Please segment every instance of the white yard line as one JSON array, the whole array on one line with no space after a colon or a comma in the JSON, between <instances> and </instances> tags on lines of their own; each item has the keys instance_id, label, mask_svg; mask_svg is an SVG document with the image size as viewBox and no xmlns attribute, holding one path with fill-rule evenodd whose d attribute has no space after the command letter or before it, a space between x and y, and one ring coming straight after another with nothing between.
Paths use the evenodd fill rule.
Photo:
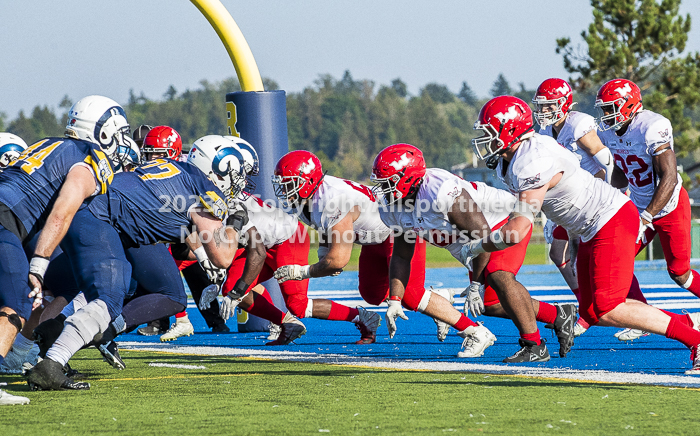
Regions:
<instances>
[{"instance_id":1,"label":"white yard line","mask_svg":"<svg viewBox=\"0 0 700 436\"><path fill-rule=\"evenodd\" d=\"M236 348L213 347L177 346L169 344L158 344L134 342L119 342L120 348L127 350L133 350L167 352L183 354L262 358L266 359L367 367L381 369L469 372L504 375L513 375L529 377L588 382L636 384L688 387L700 388L700 377L615 372L595 370L580 370L564 368L550 368L471 363L479 360L477 359L461 362L428 362L417 360L388 360L338 354L322 354L302 352L259 350Z\"/></svg>"}]
</instances>

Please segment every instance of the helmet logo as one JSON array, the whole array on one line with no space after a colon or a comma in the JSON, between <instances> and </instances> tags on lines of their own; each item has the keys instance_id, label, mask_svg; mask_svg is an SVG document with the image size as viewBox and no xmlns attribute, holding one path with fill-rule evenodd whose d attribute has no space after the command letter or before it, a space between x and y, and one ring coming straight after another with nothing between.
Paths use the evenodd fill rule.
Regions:
<instances>
[{"instance_id":1,"label":"helmet logo","mask_svg":"<svg viewBox=\"0 0 700 436\"><path fill-rule=\"evenodd\" d=\"M167 137L168 145L171 146L177 139L178 135L175 131L171 129L171 134Z\"/></svg>"},{"instance_id":2,"label":"helmet logo","mask_svg":"<svg viewBox=\"0 0 700 436\"><path fill-rule=\"evenodd\" d=\"M407 154L408 153L404 153L398 161L391 162L389 165L393 167L397 171L403 168L410 163Z\"/></svg>"},{"instance_id":3,"label":"helmet logo","mask_svg":"<svg viewBox=\"0 0 700 436\"><path fill-rule=\"evenodd\" d=\"M500 112L496 114L495 115L495 119L496 118L503 124L508 121L516 119L518 115L518 112L516 111L516 107L515 105L510 107L506 113Z\"/></svg>"},{"instance_id":4,"label":"helmet logo","mask_svg":"<svg viewBox=\"0 0 700 436\"><path fill-rule=\"evenodd\" d=\"M311 173L316 167L315 163L313 162L312 158L309 158L308 162L302 164L300 170L302 173L307 175Z\"/></svg>"},{"instance_id":5,"label":"helmet logo","mask_svg":"<svg viewBox=\"0 0 700 436\"><path fill-rule=\"evenodd\" d=\"M564 94L568 93L570 90L570 89L566 83L564 83L559 87L554 90Z\"/></svg>"},{"instance_id":6,"label":"helmet logo","mask_svg":"<svg viewBox=\"0 0 700 436\"><path fill-rule=\"evenodd\" d=\"M629 83L625 83L624 86L616 88L615 91L619 93L620 95L624 97L625 96L629 93L632 92L632 88L631 88Z\"/></svg>"}]
</instances>

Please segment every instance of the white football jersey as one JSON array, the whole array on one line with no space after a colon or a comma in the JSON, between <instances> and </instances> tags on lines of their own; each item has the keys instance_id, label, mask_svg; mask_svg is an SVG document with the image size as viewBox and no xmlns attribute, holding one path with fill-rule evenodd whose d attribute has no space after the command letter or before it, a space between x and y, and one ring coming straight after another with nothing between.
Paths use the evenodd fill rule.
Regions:
<instances>
[{"instance_id":1,"label":"white football jersey","mask_svg":"<svg viewBox=\"0 0 700 436\"><path fill-rule=\"evenodd\" d=\"M241 234L245 235L248 229L255 227L262 239L264 245L268 249L285 241L291 238L297 230L298 224L298 220L295 216L287 214L283 210L262 201L259 197L244 194L245 198L243 202L247 208L249 220L247 224L243 226ZM247 240L244 236L240 241L241 245L247 245Z\"/></svg>"},{"instance_id":2,"label":"white football jersey","mask_svg":"<svg viewBox=\"0 0 700 436\"><path fill-rule=\"evenodd\" d=\"M594 175L604 169L587 151L580 148L577 143L578 140L588 133L597 129L595 119L591 116L582 112L570 111L559 133L555 139L559 144L575 154L579 161L581 167L585 170ZM553 130L553 126L549 125L538 132L539 134L554 137Z\"/></svg>"},{"instance_id":3,"label":"white football jersey","mask_svg":"<svg viewBox=\"0 0 700 436\"><path fill-rule=\"evenodd\" d=\"M541 209L550 220L566 229L570 236L580 236L584 242L590 240L617 212L630 199L602 180L594 177L580 167L577 157L562 147L552 137L535 134L531 138L522 142L510 163L500 159L496 170L498 175L514 194L541 187L550 181L556 174L563 173L561 179L554 188L548 189Z\"/></svg>"},{"instance_id":4,"label":"white football jersey","mask_svg":"<svg viewBox=\"0 0 700 436\"><path fill-rule=\"evenodd\" d=\"M625 174L629 183L630 197L640 212L646 208L651 200L659 181L654 173L652 162L652 156L660 146L669 143L673 150L673 135L671 123L668 119L652 111L642 110L635 115L624 134L620 137L612 130L600 132L599 135L604 144L610 149L615 159L615 163ZM674 192L666 205L654 218L661 218L676 209L682 182L680 175L677 175L677 182Z\"/></svg>"},{"instance_id":5,"label":"white football jersey","mask_svg":"<svg viewBox=\"0 0 700 436\"><path fill-rule=\"evenodd\" d=\"M413 232L432 244L441 247L447 248L457 260L462 246L467 240L460 240L459 230L449 222L448 213L456 198L461 194L462 190L466 190L482 212L488 224L491 229L507 219L514 207L515 197L506 191L493 188L481 182L469 182L443 169L429 168L426 172L423 182L416 196L415 207L409 210L401 205L392 205L385 207L380 207L381 218L387 226L393 229L399 229L404 232Z\"/></svg>"},{"instance_id":6,"label":"white football jersey","mask_svg":"<svg viewBox=\"0 0 700 436\"><path fill-rule=\"evenodd\" d=\"M360 215L353 224L353 228L355 235L355 242L362 245L380 244L389 237L391 231L382 221L379 215L378 204L372 191L369 187L348 180L326 175L323 179L319 187L314 194L309 205L309 218L303 212L298 215L302 222L316 229L323 234L327 234L329 230L344 218L357 205L360 210Z\"/></svg>"}]
</instances>

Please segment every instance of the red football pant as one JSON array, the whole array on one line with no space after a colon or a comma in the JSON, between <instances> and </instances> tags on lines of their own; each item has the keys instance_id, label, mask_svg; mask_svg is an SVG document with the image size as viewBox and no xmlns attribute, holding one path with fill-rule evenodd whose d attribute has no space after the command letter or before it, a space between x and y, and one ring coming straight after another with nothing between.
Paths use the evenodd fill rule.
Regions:
<instances>
[{"instance_id":1,"label":"red football pant","mask_svg":"<svg viewBox=\"0 0 700 436\"><path fill-rule=\"evenodd\" d=\"M392 238L390 237L380 244L362 246L359 261L359 291L363 299L369 304L379 305L389 297L389 266L393 247ZM411 264L410 276L402 302L403 306L410 310L416 310L425 292L425 277L426 243L421 238L417 238Z\"/></svg>"},{"instance_id":2,"label":"red football pant","mask_svg":"<svg viewBox=\"0 0 700 436\"><path fill-rule=\"evenodd\" d=\"M591 240L580 243L577 259L577 266L580 300L579 313L582 318L591 325L597 324L601 316L607 313L619 305L625 302L632 283L636 251L635 242L638 234L639 224L639 215L633 203L629 201L605 224Z\"/></svg>"},{"instance_id":3,"label":"red football pant","mask_svg":"<svg viewBox=\"0 0 700 436\"><path fill-rule=\"evenodd\" d=\"M281 266L294 264L301 265L308 265L309 239L304 226L299 223L296 233L286 241L267 249L265 263L260 273L249 287L248 291L259 283L264 282L272 278L275 271ZM307 294L309 279L300 281L294 280L287 280L279 285L286 305L290 312L298 318L304 318L308 302ZM228 275L223 287L222 293L225 297L242 275L247 255L246 249L239 249L236 253L232 264L228 271Z\"/></svg>"}]
</instances>

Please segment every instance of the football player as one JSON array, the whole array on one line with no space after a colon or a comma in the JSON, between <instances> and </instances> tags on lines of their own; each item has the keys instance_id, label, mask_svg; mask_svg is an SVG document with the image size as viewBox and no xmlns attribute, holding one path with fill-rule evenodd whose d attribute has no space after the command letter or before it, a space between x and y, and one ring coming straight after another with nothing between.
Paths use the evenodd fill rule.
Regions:
<instances>
[{"instance_id":1,"label":"football player","mask_svg":"<svg viewBox=\"0 0 700 436\"><path fill-rule=\"evenodd\" d=\"M77 213L61 245L71 262L76 279L88 303L66 319L62 333L46 354L46 358L37 364L28 376L31 389L89 389L89 384L74 382L63 373L62 368L77 350L92 341L95 335L104 333L112 320L116 320L121 312L123 300L129 287L132 270L130 251L161 242L186 242L199 260L204 256L217 268L228 268L237 248L239 232L246 218L245 210L239 208L229 214L228 205L238 194L244 185L244 177L241 173L241 163L229 140L217 135L209 135L194 142L187 164L165 159L157 159L136 168L134 172L121 174L107 193L96 197ZM184 298L178 304L165 295L153 294L153 305L167 305L176 313L182 310L187 302Z\"/></svg>"},{"instance_id":2,"label":"football player","mask_svg":"<svg viewBox=\"0 0 700 436\"><path fill-rule=\"evenodd\" d=\"M0 170L6 167L11 163L18 158L23 151L28 147L24 140L18 136L7 132L0 132Z\"/></svg>"},{"instance_id":3,"label":"football player","mask_svg":"<svg viewBox=\"0 0 700 436\"><path fill-rule=\"evenodd\" d=\"M123 109L113 100L100 96L89 96L80 100L71 108L64 138L46 138L25 149L16 160L6 167L0 176L0 238L2 245L0 252L0 280L4 284L0 290L0 365L33 307L40 307L42 283L51 255L68 228L74 215L85 199L106 190L114 175L112 159L116 157L119 146L129 146L132 141L128 136L129 126ZM22 245L42 229L33 256L28 262Z\"/></svg>"},{"instance_id":4,"label":"football player","mask_svg":"<svg viewBox=\"0 0 700 436\"><path fill-rule=\"evenodd\" d=\"M628 187L632 201L639 211L642 225L636 241L640 252L657 234L667 263L668 274L678 285L700 297L700 277L697 271L690 269L691 243L690 230L691 224L690 201L677 170L676 156L674 150L673 131L670 121L661 115L643 108L641 91L634 82L624 79L614 79L604 84L598 91L595 104L600 114L599 125L601 139L614 155L615 169L612 182L614 186L621 188ZM633 340L649 333L634 329L619 332L615 335L621 340Z\"/></svg>"},{"instance_id":5,"label":"football player","mask_svg":"<svg viewBox=\"0 0 700 436\"><path fill-rule=\"evenodd\" d=\"M317 230L324 241L320 243L318 251L319 262L310 266L290 265L284 266L275 272L275 278L281 281L338 275L349 262L354 242L362 246L359 259L359 291L364 301L374 305L379 305L389 298L389 265L392 249L391 231L381 220L376 199L370 188L351 181L324 174L320 160L314 154L307 151L292 151L281 158L276 166L274 183L277 196L285 207L295 208L294 212L304 223ZM447 291L426 291L424 287L425 275L425 242L419 239L412 262L412 272L403 302L405 308L428 314L426 308L447 313L453 311L458 313L449 301L453 296ZM443 342L451 325L435 319L438 324L438 339ZM375 337L364 335L368 343L375 342ZM449 319L461 319L453 316Z\"/></svg>"},{"instance_id":6,"label":"football player","mask_svg":"<svg viewBox=\"0 0 700 436\"><path fill-rule=\"evenodd\" d=\"M603 145L597 135L595 119L590 115L572 110L574 105L572 89L568 82L557 78L550 78L540 84L532 100L535 118L540 126L539 134L551 136L561 145L576 155L582 168L593 175L609 182L614 168L613 158L608 148ZM562 227L552 225L554 221L548 220L545 226L545 239L550 245L549 256L559 270L572 291L578 297L578 285L574 272L572 259L569 253L569 236ZM575 336L582 334L589 326L580 317L575 327ZM577 240L572 242L574 253L578 244Z\"/></svg>"},{"instance_id":7,"label":"football player","mask_svg":"<svg viewBox=\"0 0 700 436\"><path fill-rule=\"evenodd\" d=\"M680 315L664 311L627 297L632 279L636 251L635 242L644 223L639 222L637 209L630 199L608 184L581 168L576 157L558 144L553 138L533 133L532 111L523 100L511 96L501 96L490 100L482 108L475 126L484 135L473 140L475 150L479 157L496 170L498 176L517 197L516 207L503 227L484 238L465 244L461 252L461 261L469 265L475 256L485 253L496 253L518 244L527 238L536 214L541 210L558 225L564 227L570 235L580 236L581 240L577 261L581 316L591 325L611 326L640 329L678 340L692 350L693 367L687 374L700 374L700 360L697 350L700 340L700 332L694 329L698 320L698 314ZM536 343L526 342L523 350L530 353L536 351Z\"/></svg>"},{"instance_id":8,"label":"football player","mask_svg":"<svg viewBox=\"0 0 700 436\"><path fill-rule=\"evenodd\" d=\"M465 241L499 228L507 218L515 200L508 192L490 187L482 183L468 182L444 170L433 168L427 170L421 151L412 145L398 144L383 149L375 159L371 178L377 184L376 193L385 206L380 208L382 221L397 232L390 268L390 306L386 316L388 324L393 324L397 316L404 315L400 305L409 276L416 234L436 246L444 247L457 259ZM478 260L470 275L472 282L461 296L466 296L465 315L468 309L474 316L483 315L511 318L520 332L521 342L537 343L537 353L523 354L520 350L504 362L547 361L551 357L541 337L535 320L553 324L560 342L560 357L564 357L573 344L573 328L576 312L575 305L556 306L531 299L527 291L515 278L525 256L529 232L520 245L495 256L485 255ZM460 333L465 339L465 357L478 356L495 341L495 336L482 325L466 319Z\"/></svg>"}]
</instances>

